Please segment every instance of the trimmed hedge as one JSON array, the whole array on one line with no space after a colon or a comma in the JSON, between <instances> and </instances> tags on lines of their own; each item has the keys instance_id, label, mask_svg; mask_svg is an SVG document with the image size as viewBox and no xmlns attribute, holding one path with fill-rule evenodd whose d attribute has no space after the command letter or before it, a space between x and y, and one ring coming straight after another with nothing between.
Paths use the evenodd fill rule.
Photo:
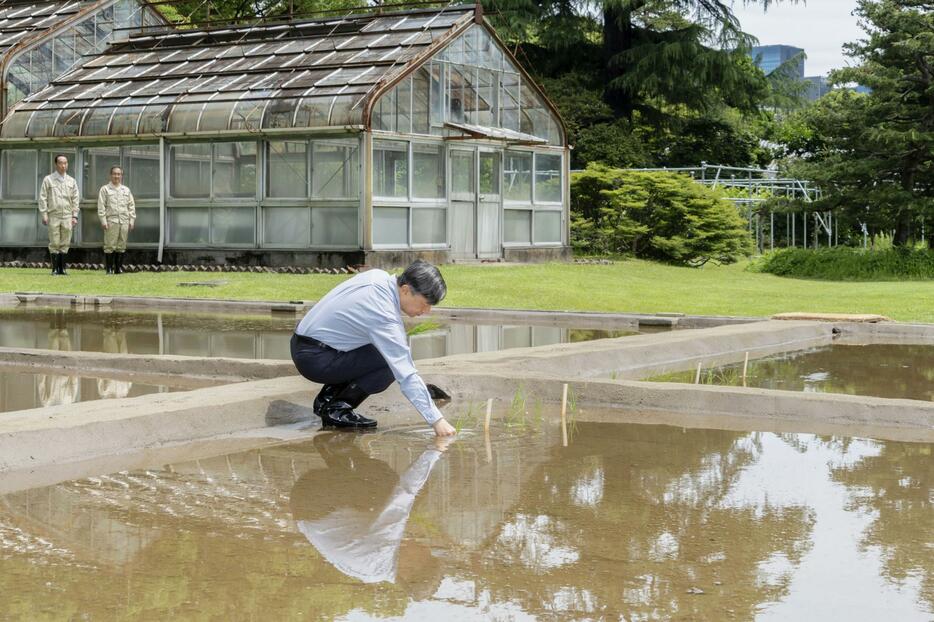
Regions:
<instances>
[{"instance_id":1,"label":"trimmed hedge","mask_svg":"<svg viewBox=\"0 0 934 622\"><path fill-rule=\"evenodd\" d=\"M753 271L770 273L778 276L847 281L902 280L919 280L934 279L934 251L916 248L898 247L881 250L868 250L845 247L815 249L790 248L777 250L764 256L750 267Z\"/></svg>"}]
</instances>

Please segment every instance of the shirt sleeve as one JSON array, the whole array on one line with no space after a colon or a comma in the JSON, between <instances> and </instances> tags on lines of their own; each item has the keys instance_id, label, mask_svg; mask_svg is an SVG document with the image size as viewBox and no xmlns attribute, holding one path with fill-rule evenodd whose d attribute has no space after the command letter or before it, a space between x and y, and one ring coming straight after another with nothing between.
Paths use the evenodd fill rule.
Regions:
<instances>
[{"instance_id":1,"label":"shirt sleeve","mask_svg":"<svg viewBox=\"0 0 934 622\"><path fill-rule=\"evenodd\" d=\"M430 426L444 417L434 403L424 382L418 374L409 349L403 324L395 316L395 312L389 307L383 308L383 322L374 322L368 330L372 343L383 356L391 370L403 393Z\"/></svg>"},{"instance_id":2,"label":"shirt sleeve","mask_svg":"<svg viewBox=\"0 0 934 622\"><path fill-rule=\"evenodd\" d=\"M102 226L106 226L107 222L106 217L106 208L107 200L106 189L102 186L99 192L97 206L97 212Z\"/></svg>"},{"instance_id":3,"label":"shirt sleeve","mask_svg":"<svg viewBox=\"0 0 934 622\"><path fill-rule=\"evenodd\" d=\"M44 215L47 214L48 209L49 181L47 176L43 180L39 194L38 207L40 213Z\"/></svg>"},{"instance_id":4,"label":"shirt sleeve","mask_svg":"<svg viewBox=\"0 0 934 622\"><path fill-rule=\"evenodd\" d=\"M131 191L128 190L128 204L129 222L130 226L133 226L136 218L135 203L134 197Z\"/></svg>"},{"instance_id":5,"label":"shirt sleeve","mask_svg":"<svg viewBox=\"0 0 934 622\"><path fill-rule=\"evenodd\" d=\"M72 218L77 219L79 215L80 209L80 198L76 181L72 180L71 187L71 195L70 197L72 210Z\"/></svg>"}]
</instances>

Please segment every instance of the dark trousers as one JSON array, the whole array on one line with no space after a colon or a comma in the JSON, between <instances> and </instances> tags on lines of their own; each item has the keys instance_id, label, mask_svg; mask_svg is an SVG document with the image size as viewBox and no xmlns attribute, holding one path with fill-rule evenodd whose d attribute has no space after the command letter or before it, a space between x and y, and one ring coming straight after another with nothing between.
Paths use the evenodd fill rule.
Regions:
<instances>
[{"instance_id":1,"label":"dark trousers","mask_svg":"<svg viewBox=\"0 0 934 622\"><path fill-rule=\"evenodd\" d=\"M337 384L354 383L368 394L380 393L388 388L395 379L385 360L376 348L371 344L346 352L342 352L309 338L293 334L291 340L291 354L293 362L301 375L310 381L322 384Z\"/></svg>"}]
</instances>

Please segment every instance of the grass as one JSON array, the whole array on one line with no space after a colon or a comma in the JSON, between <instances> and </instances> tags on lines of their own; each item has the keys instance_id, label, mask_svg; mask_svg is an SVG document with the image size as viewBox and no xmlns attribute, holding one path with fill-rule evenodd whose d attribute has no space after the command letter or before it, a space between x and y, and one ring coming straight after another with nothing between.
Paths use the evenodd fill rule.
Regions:
<instances>
[{"instance_id":1,"label":"grass","mask_svg":"<svg viewBox=\"0 0 934 622\"><path fill-rule=\"evenodd\" d=\"M763 316L790 311L854 313L877 313L903 321L934 322L934 281L838 282L791 279L746 270L746 263L723 266L706 266L699 269L675 267L641 260L626 260L607 265L583 264L522 264L446 265L441 268L450 291L442 306L612 312L679 312L687 314ZM134 273L111 277L99 272L74 271L67 277L50 277L45 270L0 268L0 292L24 291L77 294L188 297L278 301L318 299L347 276L234 273ZM209 280L226 281L218 287L179 287L177 283Z\"/></svg>"}]
</instances>

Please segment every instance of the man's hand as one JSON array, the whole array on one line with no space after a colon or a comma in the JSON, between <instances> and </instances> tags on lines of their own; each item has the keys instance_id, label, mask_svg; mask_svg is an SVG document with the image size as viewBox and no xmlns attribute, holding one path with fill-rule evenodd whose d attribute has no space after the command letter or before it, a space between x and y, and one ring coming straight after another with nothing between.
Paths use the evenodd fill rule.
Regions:
<instances>
[{"instance_id":1,"label":"man's hand","mask_svg":"<svg viewBox=\"0 0 934 622\"><path fill-rule=\"evenodd\" d=\"M109 229L109 224L107 223L103 223L103 229L105 230Z\"/></svg>"},{"instance_id":2,"label":"man's hand","mask_svg":"<svg viewBox=\"0 0 934 622\"><path fill-rule=\"evenodd\" d=\"M130 223L128 227L128 228L131 232L134 228L134 223Z\"/></svg>"},{"instance_id":3,"label":"man's hand","mask_svg":"<svg viewBox=\"0 0 934 622\"><path fill-rule=\"evenodd\" d=\"M452 436L456 434L456 429L442 417L432 425L433 428L437 436L442 437Z\"/></svg>"},{"instance_id":4,"label":"man's hand","mask_svg":"<svg viewBox=\"0 0 934 622\"><path fill-rule=\"evenodd\" d=\"M77 225L78 220L77 217L73 217L72 220L72 224L73 226Z\"/></svg>"},{"instance_id":5,"label":"man's hand","mask_svg":"<svg viewBox=\"0 0 934 622\"><path fill-rule=\"evenodd\" d=\"M48 225L48 218L47 214L43 214L42 219L42 221L44 225Z\"/></svg>"}]
</instances>

